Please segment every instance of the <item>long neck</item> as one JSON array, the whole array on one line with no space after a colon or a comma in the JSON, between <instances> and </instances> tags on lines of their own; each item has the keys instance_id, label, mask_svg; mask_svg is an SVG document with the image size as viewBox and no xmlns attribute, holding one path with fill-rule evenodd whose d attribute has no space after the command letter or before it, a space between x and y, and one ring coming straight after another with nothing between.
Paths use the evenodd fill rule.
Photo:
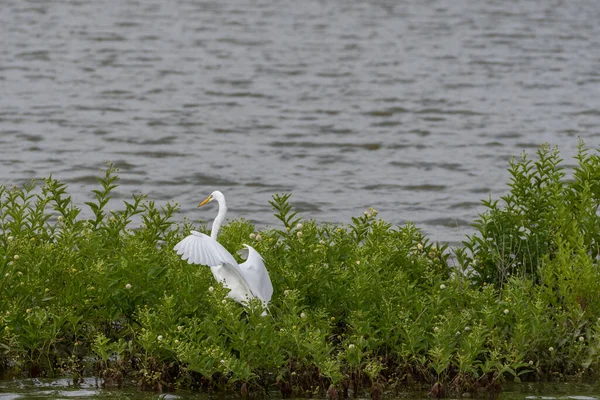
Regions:
<instances>
[{"instance_id":1,"label":"long neck","mask_svg":"<svg viewBox=\"0 0 600 400\"><path fill-rule=\"evenodd\" d=\"M219 206L218 213L213 222L211 234L212 239L216 240L221 226L224 220L226 215L227 209L226 203L224 199L217 199Z\"/></svg>"}]
</instances>

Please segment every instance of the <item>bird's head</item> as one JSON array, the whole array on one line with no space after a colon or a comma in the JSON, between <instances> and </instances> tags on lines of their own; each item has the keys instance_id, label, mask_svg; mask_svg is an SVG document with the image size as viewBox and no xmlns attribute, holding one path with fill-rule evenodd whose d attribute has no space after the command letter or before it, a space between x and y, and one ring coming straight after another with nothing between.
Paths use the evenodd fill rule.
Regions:
<instances>
[{"instance_id":1,"label":"bird's head","mask_svg":"<svg viewBox=\"0 0 600 400\"><path fill-rule=\"evenodd\" d=\"M201 207L214 200L215 200L220 204L224 203L224 195L219 191L214 191L204 200L197 207Z\"/></svg>"}]
</instances>

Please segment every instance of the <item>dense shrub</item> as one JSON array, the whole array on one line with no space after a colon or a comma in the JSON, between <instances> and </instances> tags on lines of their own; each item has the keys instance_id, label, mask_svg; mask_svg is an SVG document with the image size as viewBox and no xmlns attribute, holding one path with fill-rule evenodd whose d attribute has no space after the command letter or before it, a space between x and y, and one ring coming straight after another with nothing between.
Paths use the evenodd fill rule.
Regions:
<instances>
[{"instance_id":1,"label":"dense shrub","mask_svg":"<svg viewBox=\"0 0 600 400\"><path fill-rule=\"evenodd\" d=\"M283 394L340 396L367 390L377 397L382 390L394 390L416 382L434 385L438 395L442 389L459 392L495 389L505 379L533 379L588 375L596 377L600 358L600 299L598 263L600 180L600 158L581 144L572 180L566 180L557 149L542 147L535 162L523 157L510 163L510 192L499 201L490 199L475 225L478 232L451 253L445 245L431 244L412 223L397 228L377 218L377 211L370 209L347 225L317 224L294 213L288 195L275 195L270 203L282 225L258 232L247 220L230 221L223 229L219 241L233 253L246 241L263 255L275 289L269 316L262 317L260 303L244 308L226 297L226 290L214 282L209 269L182 262L171 248L192 228L204 231L204 227L172 222L179 205L170 203L160 206L136 194L118 210L107 210L117 179L114 168L108 167L90 203L92 218L83 218L62 183L50 178L20 187L0 187L0 286L0 351L5 371L15 376L71 375L76 382L84 374L97 374L107 386L134 378L141 387L156 390L179 386L215 390L258 391L280 389Z\"/></svg>"},{"instance_id":2,"label":"dense shrub","mask_svg":"<svg viewBox=\"0 0 600 400\"><path fill-rule=\"evenodd\" d=\"M529 160L524 153L520 159L511 159L509 171L511 176L509 193L498 200L489 200L482 202L487 209L474 224L478 232L463 243L474 258L469 264L479 281L503 285L514 275L540 283L543 266L557 257L561 250L568 251L565 246L573 251L580 250L595 258L600 254L600 217L597 212L600 201L600 156L592 153L580 142L572 180L566 180L558 150L545 145L537 151L538 161Z\"/></svg>"}]
</instances>

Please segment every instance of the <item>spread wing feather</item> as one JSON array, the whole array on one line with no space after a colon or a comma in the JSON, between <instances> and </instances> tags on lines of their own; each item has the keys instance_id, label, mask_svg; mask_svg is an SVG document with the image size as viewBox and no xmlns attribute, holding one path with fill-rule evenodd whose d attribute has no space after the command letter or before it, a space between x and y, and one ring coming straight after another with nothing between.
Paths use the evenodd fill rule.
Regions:
<instances>
[{"instance_id":1,"label":"spread wing feather","mask_svg":"<svg viewBox=\"0 0 600 400\"><path fill-rule=\"evenodd\" d=\"M265 303L268 303L271 299L273 292L273 287L269 275L262 258L258 252L255 249L248 245L244 244L244 247L248 250L247 260L243 263L239 265L242 274L253 293Z\"/></svg>"},{"instance_id":2,"label":"spread wing feather","mask_svg":"<svg viewBox=\"0 0 600 400\"><path fill-rule=\"evenodd\" d=\"M255 249L248 245L244 245L243 253L247 253L247 260L239 266L231 254L219 243L208 235L192 230L191 234L175 245L174 249L181 258L191 264L198 264L210 266L216 280L223 283L225 287L230 289L229 296L240 303L244 303L250 298L255 296L262 300L265 305L270 301L273 293L273 287L268 272L260 255Z\"/></svg>"},{"instance_id":3,"label":"spread wing feather","mask_svg":"<svg viewBox=\"0 0 600 400\"><path fill-rule=\"evenodd\" d=\"M189 264L199 264L214 267L226 264L236 267L239 266L233 256L219 243L208 235L195 231L191 231L191 234L175 245L174 250L180 255L183 260L187 260Z\"/></svg>"}]
</instances>

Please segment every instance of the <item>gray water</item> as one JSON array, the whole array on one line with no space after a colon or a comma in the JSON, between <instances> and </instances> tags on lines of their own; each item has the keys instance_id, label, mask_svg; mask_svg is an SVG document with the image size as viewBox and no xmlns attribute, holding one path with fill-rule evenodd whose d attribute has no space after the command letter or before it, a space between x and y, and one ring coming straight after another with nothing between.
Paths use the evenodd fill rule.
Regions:
<instances>
[{"instance_id":1,"label":"gray water","mask_svg":"<svg viewBox=\"0 0 600 400\"><path fill-rule=\"evenodd\" d=\"M162 394L151 392L139 392L132 386L122 388L102 389L94 378L88 378L75 387L68 379L25 379L17 381L0 381L0 400L51 399L119 399L144 400L172 400L203 399L208 400L215 397L215 395L210 396L205 393L186 391L185 390ZM486 398L500 400L596 400L600 399L600 387L596 384L560 383L523 383L521 384L505 384L501 393L497 397L492 394L488 396L482 395L476 398ZM426 396L427 390L420 393L406 392L395 394L386 394L385 398L406 400L417 399L430 399ZM220 399L240 399L239 395L235 394L217 395ZM279 398L278 393L274 391L270 397ZM368 397L361 397L361 399L368 399Z\"/></svg>"},{"instance_id":2,"label":"gray water","mask_svg":"<svg viewBox=\"0 0 600 400\"><path fill-rule=\"evenodd\" d=\"M389 222L413 221L435 240L457 242L473 230L468 226L481 210L480 199L505 194L508 160L524 150L531 154L544 141L558 145L570 165L580 136L591 146L598 146L600 130L600 1L500 0L344 0L94 1L82 0L30 1L0 0L0 183L15 184L50 175L66 182L77 201L87 200L106 160L121 168L120 197L141 191L158 201L175 200L182 204L182 217L210 220L215 210L195 210L197 203L217 188L227 195L231 218L244 217L261 225L277 225L267 202L274 193L290 192L303 216L321 221L346 222L372 206Z\"/></svg>"}]
</instances>

